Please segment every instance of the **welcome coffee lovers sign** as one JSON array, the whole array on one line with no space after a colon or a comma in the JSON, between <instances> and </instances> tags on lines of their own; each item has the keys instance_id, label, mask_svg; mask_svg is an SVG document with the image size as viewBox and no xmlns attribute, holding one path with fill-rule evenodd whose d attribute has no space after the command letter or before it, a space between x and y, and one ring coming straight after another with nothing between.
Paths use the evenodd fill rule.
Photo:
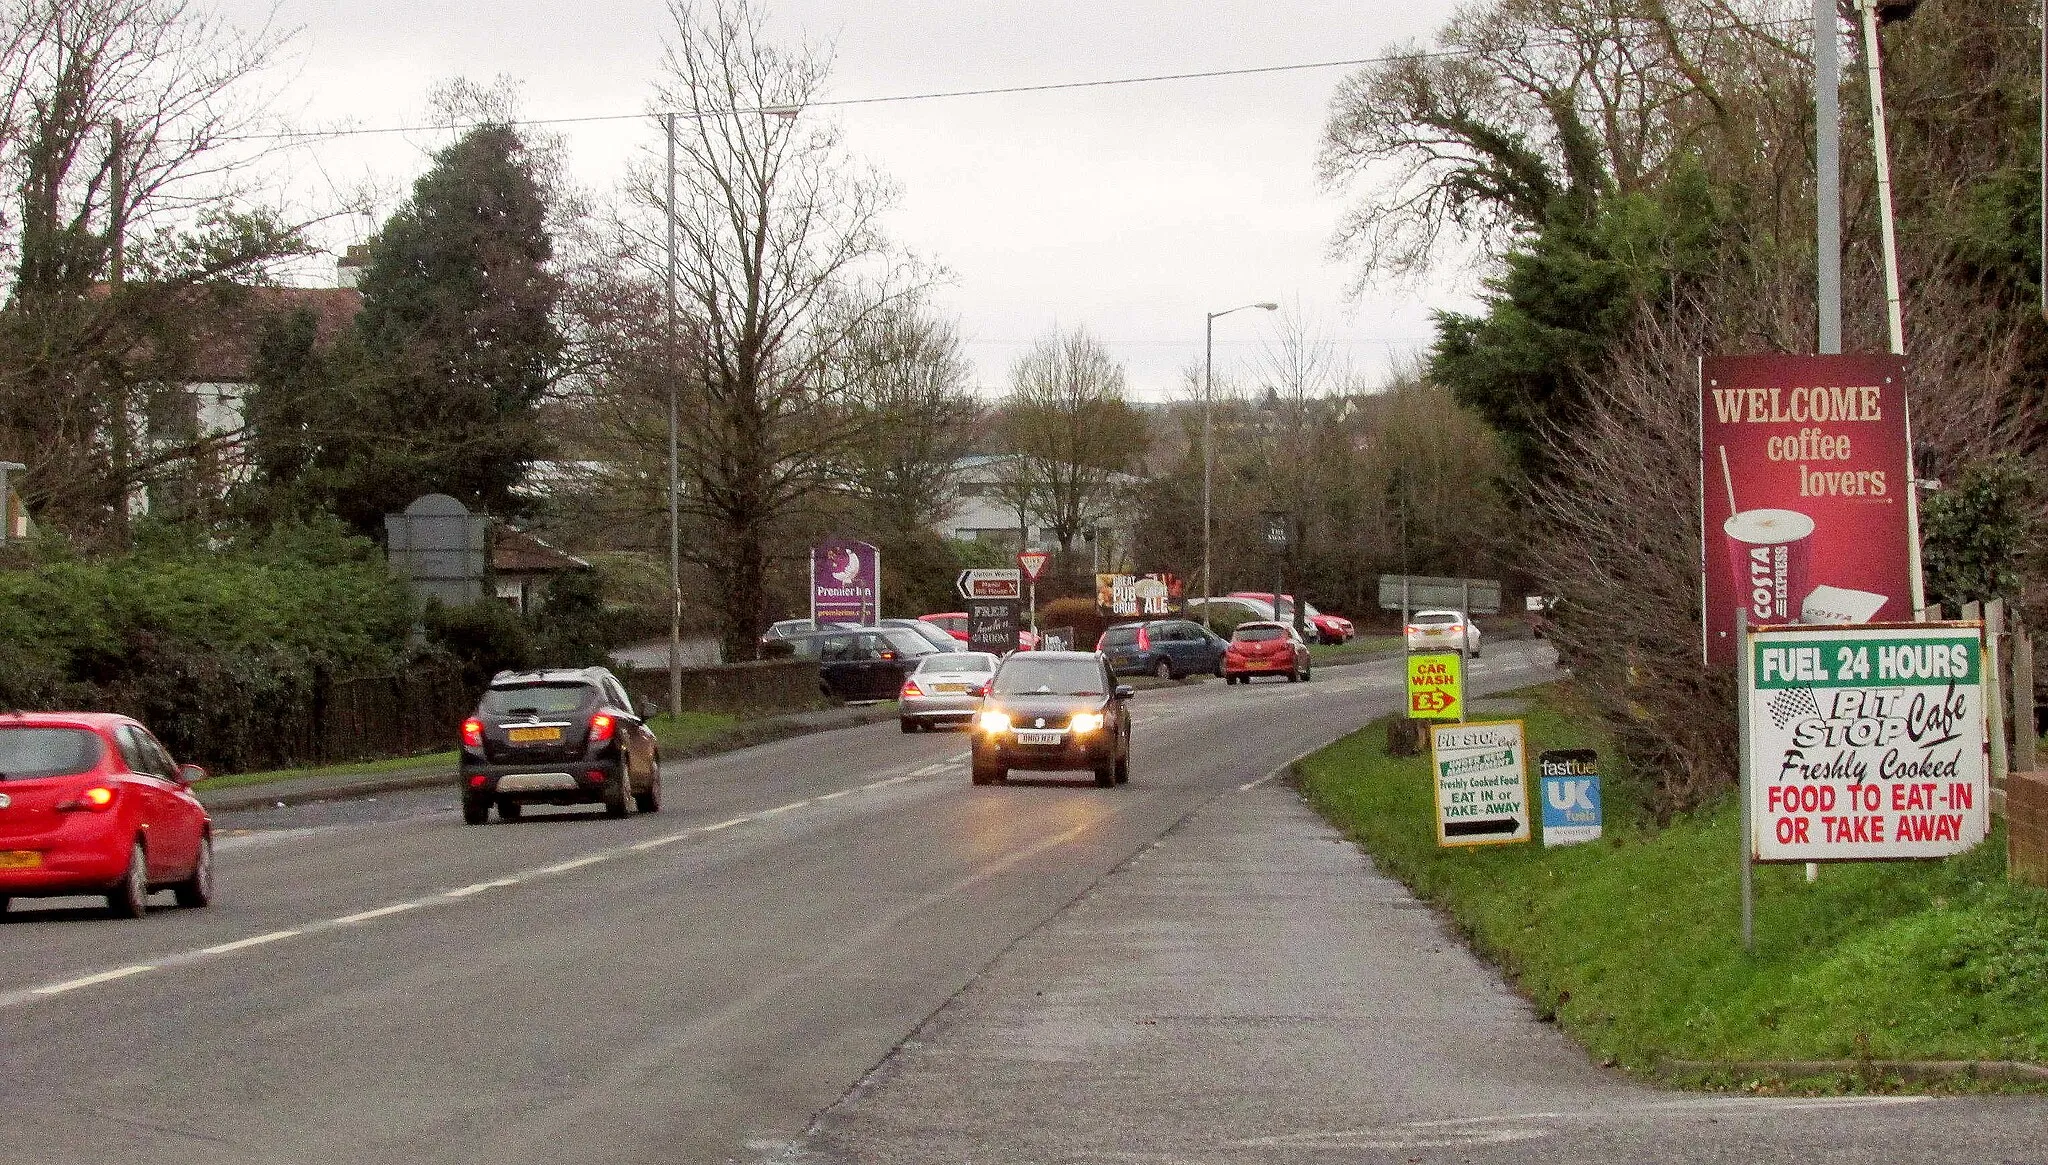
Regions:
<instances>
[{"instance_id":1,"label":"welcome coffee lovers sign","mask_svg":"<svg viewBox=\"0 0 2048 1165\"><path fill-rule=\"evenodd\" d=\"M1763 356L1707 357L1701 363L1703 626L1705 655L1713 664L1734 664L1736 612L1745 611L1750 625L1902 623L1914 619L1910 458L1903 358L1889 355Z\"/></svg>"}]
</instances>

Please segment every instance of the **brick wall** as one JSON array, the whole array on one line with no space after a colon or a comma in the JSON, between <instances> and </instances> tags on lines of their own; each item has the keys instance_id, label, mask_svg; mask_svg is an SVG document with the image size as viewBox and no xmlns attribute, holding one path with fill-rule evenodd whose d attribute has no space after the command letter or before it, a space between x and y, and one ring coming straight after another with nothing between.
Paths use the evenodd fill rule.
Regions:
<instances>
[{"instance_id":1,"label":"brick wall","mask_svg":"<svg viewBox=\"0 0 2048 1165\"><path fill-rule=\"evenodd\" d=\"M680 675L684 710L757 714L797 711L833 702L821 691L818 662L814 660L788 658L682 669ZM670 695L666 668L622 669L618 674L636 701L648 701L665 710Z\"/></svg>"},{"instance_id":2,"label":"brick wall","mask_svg":"<svg viewBox=\"0 0 2048 1165\"><path fill-rule=\"evenodd\" d=\"M2011 773L2006 782L2006 808L2010 877L2048 887L2048 773Z\"/></svg>"}]
</instances>

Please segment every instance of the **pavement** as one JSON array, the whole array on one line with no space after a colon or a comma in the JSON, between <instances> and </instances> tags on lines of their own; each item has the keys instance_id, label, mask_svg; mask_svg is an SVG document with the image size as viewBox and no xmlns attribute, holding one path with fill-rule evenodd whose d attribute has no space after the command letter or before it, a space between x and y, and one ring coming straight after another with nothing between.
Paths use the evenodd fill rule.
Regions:
<instances>
[{"instance_id":1,"label":"pavement","mask_svg":"<svg viewBox=\"0 0 2048 1165\"><path fill-rule=\"evenodd\" d=\"M371 797L389 793L455 785L457 770L446 764L427 764L373 773L326 773L197 792L200 801L211 812L231 812L270 806ZM748 747L783 738L867 724L895 717L894 704L882 705L850 705L743 720L728 732L667 759L674 761Z\"/></svg>"}]
</instances>

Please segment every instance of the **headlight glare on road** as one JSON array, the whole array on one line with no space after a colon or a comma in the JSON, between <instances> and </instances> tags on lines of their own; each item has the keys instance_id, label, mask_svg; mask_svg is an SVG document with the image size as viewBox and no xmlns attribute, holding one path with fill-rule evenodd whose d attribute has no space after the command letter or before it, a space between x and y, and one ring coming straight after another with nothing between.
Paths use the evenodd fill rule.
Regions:
<instances>
[{"instance_id":1,"label":"headlight glare on road","mask_svg":"<svg viewBox=\"0 0 2048 1165\"><path fill-rule=\"evenodd\" d=\"M1006 732L1011 728L1011 721L1007 714L999 711L984 711L978 715L978 724L982 731L992 734Z\"/></svg>"},{"instance_id":2,"label":"headlight glare on road","mask_svg":"<svg viewBox=\"0 0 2048 1165\"><path fill-rule=\"evenodd\" d=\"M1102 713L1082 712L1074 715L1070 722L1072 730L1078 734L1090 733L1099 730L1103 727L1105 720Z\"/></svg>"}]
</instances>

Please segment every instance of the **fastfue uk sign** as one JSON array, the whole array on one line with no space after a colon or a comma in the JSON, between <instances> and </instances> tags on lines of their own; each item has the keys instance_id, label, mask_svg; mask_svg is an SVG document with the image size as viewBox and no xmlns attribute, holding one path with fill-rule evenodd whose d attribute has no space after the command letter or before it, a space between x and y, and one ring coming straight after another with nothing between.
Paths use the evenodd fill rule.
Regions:
<instances>
[{"instance_id":1,"label":"fastfue uk sign","mask_svg":"<svg viewBox=\"0 0 2048 1165\"><path fill-rule=\"evenodd\" d=\"M1782 862L1944 857L1965 851L1983 840L1989 824L1982 630L1978 625L1952 623L1772 629L1752 635L1748 711L1753 855L1757 861Z\"/></svg>"}]
</instances>

